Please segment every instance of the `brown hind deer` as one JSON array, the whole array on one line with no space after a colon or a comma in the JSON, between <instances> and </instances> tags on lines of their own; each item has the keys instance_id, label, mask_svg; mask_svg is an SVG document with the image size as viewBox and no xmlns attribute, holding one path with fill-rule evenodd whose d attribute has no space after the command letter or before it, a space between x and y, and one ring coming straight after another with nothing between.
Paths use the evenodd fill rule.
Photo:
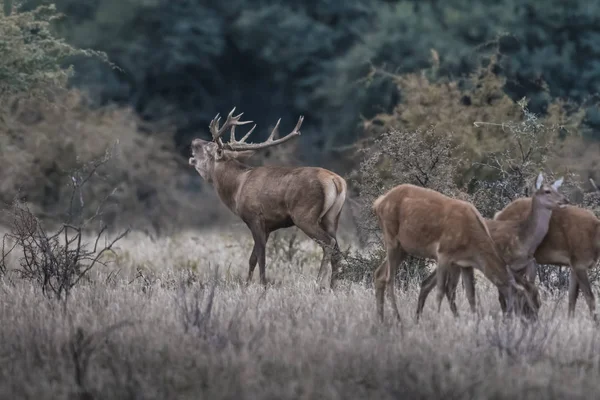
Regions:
<instances>
[{"instance_id":1,"label":"brown hind deer","mask_svg":"<svg viewBox=\"0 0 600 400\"><path fill-rule=\"evenodd\" d=\"M344 179L331 171L319 167L249 166L244 163L255 151L283 143L299 135L303 117L300 117L296 126L288 135L277 139L280 119L266 141L261 143L246 143L247 139L254 129L256 125L239 140L235 140L235 127L253 122L240 120L241 114L233 117L234 107L221 128L219 114L212 120L209 127L212 137L212 142L196 138L191 143L192 155L189 161L203 179L213 186L222 202L247 225L253 235L254 245L249 261L247 284L251 281L255 267L258 261L261 284L267 285L265 250L270 233L281 228L296 226L322 246L324 252L317 280L321 281L325 272L325 265L330 261L332 270L330 286L333 287L337 278L340 255L336 234L340 215L346 199L347 186ZM224 143L221 138L227 129L231 130L230 142Z\"/></svg>"},{"instance_id":2,"label":"brown hind deer","mask_svg":"<svg viewBox=\"0 0 600 400\"><path fill-rule=\"evenodd\" d=\"M543 176L541 172L536 179L532 200L522 220L515 220L503 221L484 219L489 231L490 235L503 259L507 262L513 272L522 275L533 266L534 253L548 232L551 217L556 210L565 207L568 201L558 190L563 183L562 177L550 185L543 183ZM472 312L476 310L474 273L473 268L464 268L460 270L465 288L466 296ZM424 279L421 285L416 314L418 318L422 312L427 296L436 284L435 279L436 274L435 270ZM454 315L458 315L455 299L456 289L458 283L459 273L454 273L449 276L447 283L448 287L446 292L450 307ZM500 290L498 296L502 311L506 312L507 308L506 299Z\"/></svg>"},{"instance_id":3,"label":"brown hind deer","mask_svg":"<svg viewBox=\"0 0 600 400\"><path fill-rule=\"evenodd\" d=\"M588 270L595 266L600 258L600 221L591 211L575 206L570 205L554 211L550 219L548 232L534 253L536 263L570 267L568 310L569 318L574 315L575 307L580 289L583 293L592 318L597 321L595 300L588 277ZM494 220L498 221L523 220L527 216L527 211L531 206L532 198L521 198L512 202L502 210L496 213ZM528 269L528 274L531 281L535 280L536 270L534 262ZM593 185L598 189L593 181Z\"/></svg>"},{"instance_id":4,"label":"brown hind deer","mask_svg":"<svg viewBox=\"0 0 600 400\"><path fill-rule=\"evenodd\" d=\"M477 268L491 281L506 298L518 301L518 305L511 303L511 312L514 309L529 318L536 319L539 307L539 295L536 287L528 282L524 277L514 276L498 252L482 217L473 205L465 201L451 198L433 190L409 184L397 186L378 198L372 205L383 233L387 256L374 273L378 316L383 320L384 293L386 289L396 317L400 317L394 293L394 279L397 267L407 255L436 260L437 307L439 312L443 298L448 287L446 283L449 274L457 273L458 268ZM512 289L517 289L512 298Z\"/></svg>"}]
</instances>

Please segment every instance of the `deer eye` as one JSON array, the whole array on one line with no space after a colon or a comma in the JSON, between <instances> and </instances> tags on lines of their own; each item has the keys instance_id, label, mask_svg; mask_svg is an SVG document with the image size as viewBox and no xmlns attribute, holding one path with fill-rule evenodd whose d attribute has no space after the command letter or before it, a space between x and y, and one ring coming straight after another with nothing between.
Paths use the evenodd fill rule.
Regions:
<instances>
[{"instance_id":1,"label":"deer eye","mask_svg":"<svg viewBox=\"0 0 600 400\"><path fill-rule=\"evenodd\" d=\"M552 192L548 189L547 188L544 192L547 194L550 194Z\"/></svg>"}]
</instances>

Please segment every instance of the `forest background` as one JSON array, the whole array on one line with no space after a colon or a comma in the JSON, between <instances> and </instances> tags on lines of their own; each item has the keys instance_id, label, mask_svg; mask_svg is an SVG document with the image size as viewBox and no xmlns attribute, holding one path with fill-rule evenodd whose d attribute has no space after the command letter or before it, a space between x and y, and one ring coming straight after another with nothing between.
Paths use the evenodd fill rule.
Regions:
<instances>
[{"instance_id":1,"label":"forest background","mask_svg":"<svg viewBox=\"0 0 600 400\"><path fill-rule=\"evenodd\" d=\"M254 160L259 164L318 165L333 169L348 179L353 198L370 198L397 183L411 182L445 191L450 186L473 197L478 187L506 181L505 171L522 176L517 189L507 197L521 196L531 177L518 169L542 166L550 174L578 174L579 182L600 178L598 163L600 114L596 98L600 84L600 3L550 0L447 1L321 0L283 2L268 0L214 2L198 0L107 0L5 1L0 26L0 200L7 205L16 198L27 201L41 218L60 220L70 195L74 171L108 153L112 161L102 166L102 179L86 187L86 207L110 193L110 206L103 219L160 234L187 227L203 228L232 217L194 170L187 165L192 137L209 138L207 125L216 114L226 115L233 107L258 124L252 140L264 140L279 117L282 132L291 129L301 114L305 116L301 137ZM393 166L389 161L413 159L417 151L431 151L423 142L445 143L446 159L451 164L435 185L424 183L416 165ZM507 126L526 122L554 127L535 137L531 159L520 158L520 167L514 165L515 135ZM390 149L392 138L397 147L395 154L373 153L378 145ZM480 204L487 217L499 204ZM492 167L499 156L505 157L501 169ZM376 170L377 182L364 183ZM417 147L407 145L419 134ZM590 190L584 183L580 194Z\"/></svg>"}]
</instances>

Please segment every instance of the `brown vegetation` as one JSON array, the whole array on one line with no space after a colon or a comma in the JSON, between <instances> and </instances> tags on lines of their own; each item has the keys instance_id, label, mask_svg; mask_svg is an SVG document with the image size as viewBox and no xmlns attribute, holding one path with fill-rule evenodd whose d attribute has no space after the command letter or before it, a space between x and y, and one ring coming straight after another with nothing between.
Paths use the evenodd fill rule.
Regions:
<instances>
[{"instance_id":1,"label":"brown vegetation","mask_svg":"<svg viewBox=\"0 0 600 400\"><path fill-rule=\"evenodd\" d=\"M486 63L464 79L449 80L436 76L436 63L428 70L400 75L391 75L376 69L373 74L382 73L387 75L396 83L402 100L390 113L380 114L364 123L366 138L395 130L404 131L413 131L432 126L441 134L451 133L454 147L453 157L461 160L454 181L460 185L469 182L472 178L489 179L499 175L494 169L482 168L482 164L492 164L496 156L509 153L513 156L520 155L519 149L515 147L514 133L519 125L524 124L529 116L522 111L524 107L523 101L513 101L505 91L506 80L497 71L499 67L496 57L492 55ZM544 115L536 118L537 129L528 129L523 136L523 141L535 141L537 147L548 147L542 160L539 150L530 161L541 162L550 170L570 171L583 176L589 175L594 176L597 170L597 155L600 149L598 143L586 139L583 122L585 115L585 108L556 98L549 104Z\"/></svg>"},{"instance_id":2,"label":"brown vegetation","mask_svg":"<svg viewBox=\"0 0 600 400\"><path fill-rule=\"evenodd\" d=\"M148 135L142 130L152 128L144 125L132 110L113 107L91 108L85 97L76 91L64 91L51 102L43 98L30 98L15 96L0 107L0 156L5 166L0 169L0 201L10 205L15 198L27 202L37 217L47 222L62 223L68 210L73 182L80 179L76 172L98 158L107 157L111 160L96 170L92 181L87 184L78 201L85 203L86 212L93 212L101 200L111 194L102 219L111 226L124 225L151 232L167 234L177 228L205 223L218 216L219 210L212 207L206 213L198 213L199 199L182 189L189 176L180 173L182 161L178 159L169 133L163 136L159 134Z\"/></svg>"}]
</instances>

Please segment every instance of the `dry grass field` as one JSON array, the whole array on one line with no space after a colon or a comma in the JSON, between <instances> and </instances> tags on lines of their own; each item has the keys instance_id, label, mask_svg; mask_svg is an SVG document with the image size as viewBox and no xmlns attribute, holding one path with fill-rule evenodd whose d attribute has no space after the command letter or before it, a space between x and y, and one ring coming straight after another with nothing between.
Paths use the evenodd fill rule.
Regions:
<instances>
[{"instance_id":1,"label":"dry grass field","mask_svg":"<svg viewBox=\"0 0 600 400\"><path fill-rule=\"evenodd\" d=\"M256 282L245 288L247 260L253 242L242 226L232 226L230 231L182 232L176 236L155 240L134 232L121 241L108 267L98 266L74 289L65 313L56 301L45 299L37 285L17 278L10 271L0 283L0 397L8 399L374 399L430 399L587 398L600 390L599 331L587 315L584 302L580 300L574 321L566 318L566 298L545 297L539 323L528 327L500 317L496 290L478 274L479 315L470 315L461 286L457 297L461 317L454 319L445 300L440 315L435 311L431 295L419 324L413 320L418 290L416 283L407 292L396 291L404 323L397 324L386 307L386 322L381 324L376 320L374 292L370 283L343 282L338 290L319 292L315 281L322 250L299 233L300 242L290 246L297 251L290 261L289 236L296 228L281 232L268 244L267 277L274 283L265 290ZM344 248L350 240L342 237Z\"/></svg>"}]
</instances>

